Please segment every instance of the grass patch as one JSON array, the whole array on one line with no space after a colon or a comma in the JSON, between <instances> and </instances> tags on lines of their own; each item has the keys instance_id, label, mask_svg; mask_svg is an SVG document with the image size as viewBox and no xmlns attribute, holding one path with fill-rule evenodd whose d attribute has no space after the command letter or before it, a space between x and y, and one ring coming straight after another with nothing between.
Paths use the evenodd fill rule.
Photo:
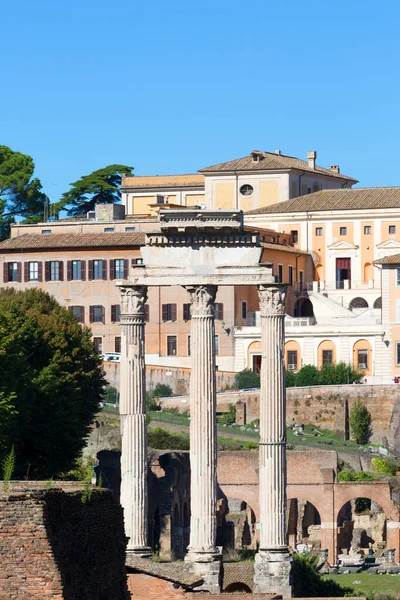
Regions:
<instances>
[{"instance_id":1,"label":"grass patch","mask_svg":"<svg viewBox=\"0 0 400 600\"><path fill-rule=\"evenodd\" d=\"M387 593L396 596L400 595L400 576L396 575L386 575L370 574L363 572L359 573L334 575L329 575L323 576L323 580L331 580L345 587L349 586L353 588L357 596L366 596L371 597L375 594L380 593ZM360 581L360 584L355 584L354 581Z\"/></svg>"}]
</instances>

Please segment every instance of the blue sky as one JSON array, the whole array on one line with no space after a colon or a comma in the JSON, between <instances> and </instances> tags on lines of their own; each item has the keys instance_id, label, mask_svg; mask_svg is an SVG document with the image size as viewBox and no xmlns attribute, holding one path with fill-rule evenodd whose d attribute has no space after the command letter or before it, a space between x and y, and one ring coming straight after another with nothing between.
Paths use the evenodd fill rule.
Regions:
<instances>
[{"instance_id":1,"label":"blue sky","mask_svg":"<svg viewBox=\"0 0 400 600\"><path fill-rule=\"evenodd\" d=\"M270 150L305 158L307 150L317 149L319 165L339 164L343 173L356 177L362 186L400 185L399 154L400 126L399 27L400 5L399 1L341 0L297 0L244 2L236 0L205 0L201 2L124 0L16 0L2 3L2 43L0 113L0 143L33 156L37 173L52 201L56 201L72 181L112 162L133 165L136 174L195 173L199 168L246 155L253 149Z\"/></svg>"}]
</instances>

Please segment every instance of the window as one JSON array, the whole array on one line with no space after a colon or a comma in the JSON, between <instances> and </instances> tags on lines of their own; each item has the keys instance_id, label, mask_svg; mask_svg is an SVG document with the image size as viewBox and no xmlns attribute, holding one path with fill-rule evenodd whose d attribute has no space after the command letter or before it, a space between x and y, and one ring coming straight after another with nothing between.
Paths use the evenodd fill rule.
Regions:
<instances>
[{"instance_id":1,"label":"window","mask_svg":"<svg viewBox=\"0 0 400 600\"><path fill-rule=\"evenodd\" d=\"M247 303L246 301L242 301L241 306L242 319L247 319Z\"/></svg>"},{"instance_id":2,"label":"window","mask_svg":"<svg viewBox=\"0 0 400 600\"><path fill-rule=\"evenodd\" d=\"M162 195L157 195L156 201L157 199L157 204L164 204L165 202L165 197Z\"/></svg>"},{"instance_id":3,"label":"window","mask_svg":"<svg viewBox=\"0 0 400 600\"><path fill-rule=\"evenodd\" d=\"M368 349L360 349L362 350L358 350L358 368L361 369L368 369Z\"/></svg>"},{"instance_id":4,"label":"window","mask_svg":"<svg viewBox=\"0 0 400 600\"><path fill-rule=\"evenodd\" d=\"M125 279L128 274L128 260L120 259L112 259L109 263L109 267L110 279L114 280L115 279Z\"/></svg>"},{"instance_id":5,"label":"window","mask_svg":"<svg viewBox=\"0 0 400 600\"><path fill-rule=\"evenodd\" d=\"M340 235L343 236L347 235L347 227L340 227Z\"/></svg>"},{"instance_id":6,"label":"window","mask_svg":"<svg viewBox=\"0 0 400 600\"><path fill-rule=\"evenodd\" d=\"M105 321L105 314L104 307L99 305L94 305L96 306L90 306L90 323L104 323Z\"/></svg>"},{"instance_id":7,"label":"window","mask_svg":"<svg viewBox=\"0 0 400 600\"><path fill-rule=\"evenodd\" d=\"M111 305L111 322L115 323L116 322L120 322L120 305Z\"/></svg>"},{"instance_id":8,"label":"window","mask_svg":"<svg viewBox=\"0 0 400 600\"><path fill-rule=\"evenodd\" d=\"M47 235L52 233L52 230L50 229L45 229L41 231L41 234Z\"/></svg>"},{"instance_id":9,"label":"window","mask_svg":"<svg viewBox=\"0 0 400 600\"><path fill-rule=\"evenodd\" d=\"M399 286L400 286L400 268L396 268L396 285Z\"/></svg>"},{"instance_id":10,"label":"window","mask_svg":"<svg viewBox=\"0 0 400 600\"><path fill-rule=\"evenodd\" d=\"M104 233L110 233L115 231L114 227L108 227L104 228Z\"/></svg>"},{"instance_id":11,"label":"window","mask_svg":"<svg viewBox=\"0 0 400 600\"><path fill-rule=\"evenodd\" d=\"M84 323L85 315L85 310L83 306L70 306L69 309L72 314L77 319L79 323Z\"/></svg>"},{"instance_id":12,"label":"window","mask_svg":"<svg viewBox=\"0 0 400 600\"><path fill-rule=\"evenodd\" d=\"M136 231L136 227L125 227L125 232L132 232Z\"/></svg>"},{"instance_id":13,"label":"window","mask_svg":"<svg viewBox=\"0 0 400 600\"><path fill-rule=\"evenodd\" d=\"M121 353L121 337L117 336L114 341L114 348L116 353Z\"/></svg>"},{"instance_id":14,"label":"window","mask_svg":"<svg viewBox=\"0 0 400 600\"><path fill-rule=\"evenodd\" d=\"M293 285L293 266L289 266L288 269L288 279L289 285Z\"/></svg>"},{"instance_id":15,"label":"window","mask_svg":"<svg viewBox=\"0 0 400 600\"><path fill-rule=\"evenodd\" d=\"M187 352L188 356L191 356L191 337L189 334L188 339L187 348Z\"/></svg>"},{"instance_id":16,"label":"window","mask_svg":"<svg viewBox=\"0 0 400 600\"><path fill-rule=\"evenodd\" d=\"M15 262L8 262L4 263L4 267L3 278L4 282L21 282L21 263Z\"/></svg>"},{"instance_id":17,"label":"window","mask_svg":"<svg viewBox=\"0 0 400 600\"><path fill-rule=\"evenodd\" d=\"M145 322L149 322L150 320L150 308L149 304L145 304L144 308L145 310Z\"/></svg>"},{"instance_id":18,"label":"window","mask_svg":"<svg viewBox=\"0 0 400 600\"><path fill-rule=\"evenodd\" d=\"M394 225L389 225L389 234L395 234L396 232L396 226Z\"/></svg>"},{"instance_id":19,"label":"window","mask_svg":"<svg viewBox=\"0 0 400 600\"><path fill-rule=\"evenodd\" d=\"M298 243L298 230L292 230L291 233L291 243L294 244Z\"/></svg>"},{"instance_id":20,"label":"window","mask_svg":"<svg viewBox=\"0 0 400 600\"><path fill-rule=\"evenodd\" d=\"M177 305L175 304L163 304L162 307L162 321L176 321L177 317Z\"/></svg>"},{"instance_id":21,"label":"window","mask_svg":"<svg viewBox=\"0 0 400 600\"><path fill-rule=\"evenodd\" d=\"M107 264L105 260L100 259L97 259L89 261L89 280L103 280L107 278Z\"/></svg>"},{"instance_id":22,"label":"window","mask_svg":"<svg viewBox=\"0 0 400 600\"><path fill-rule=\"evenodd\" d=\"M299 287L300 291L303 291L304 287L304 273L303 271L299 271Z\"/></svg>"},{"instance_id":23,"label":"window","mask_svg":"<svg viewBox=\"0 0 400 600\"><path fill-rule=\"evenodd\" d=\"M323 234L323 228L321 227L316 227L315 231L315 235L318 236L322 236Z\"/></svg>"},{"instance_id":24,"label":"window","mask_svg":"<svg viewBox=\"0 0 400 600\"><path fill-rule=\"evenodd\" d=\"M310 194L312 191L313 190L309 187L307 187L307 194Z\"/></svg>"},{"instance_id":25,"label":"window","mask_svg":"<svg viewBox=\"0 0 400 600\"><path fill-rule=\"evenodd\" d=\"M217 320L221 320L221 322L224 318L223 313L223 303L215 303L214 308L215 319Z\"/></svg>"},{"instance_id":26,"label":"window","mask_svg":"<svg viewBox=\"0 0 400 600\"><path fill-rule=\"evenodd\" d=\"M184 321L188 321L191 320L191 313L190 309L191 307L190 303L187 303L183 304L183 319Z\"/></svg>"},{"instance_id":27,"label":"window","mask_svg":"<svg viewBox=\"0 0 400 600\"><path fill-rule=\"evenodd\" d=\"M371 233L372 227L370 226L364 226L364 234L367 235L371 235Z\"/></svg>"},{"instance_id":28,"label":"window","mask_svg":"<svg viewBox=\"0 0 400 600\"><path fill-rule=\"evenodd\" d=\"M167 336L167 355L170 356L176 356L177 346L177 340L176 336Z\"/></svg>"},{"instance_id":29,"label":"window","mask_svg":"<svg viewBox=\"0 0 400 600\"><path fill-rule=\"evenodd\" d=\"M25 281L41 281L41 268L40 270L41 265L42 264L36 261L31 261L33 262L25 263L25 268L27 272L24 274L28 276L26 278L25 276Z\"/></svg>"},{"instance_id":30,"label":"window","mask_svg":"<svg viewBox=\"0 0 400 600\"><path fill-rule=\"evenodd\" d=\"M295 350L291 350L287 352L287 361L288 365L287 366L288 370L297 370L297 351Z\"/></svg>"},{"instance_id":31,"label":"window","mask_svg":"<svg viewBox=\"0 0 400 600\"><path fill-rule=\"evenodd\" d=\"M331 350L323 350L322 353L322 365L325 366L329 366L333 364L333 351Z\"/></svg>"},{"instance_id":32,"label":"window","mask_svg":"<svg viewBox=\"0 0 400 600\"><path fill-rule=\"evenodd\" d=\"M136 265L143 264L143 259L141 258L135 258L137 259L132 259L132 265Z\"/></svg>"},{"instance_id":33,"label":"window","mask_svg":"<svg viewBox=\"0 0 400 600\"><path fill-rule=\"evenodd\" d=\"M101 354L102 354L102 338L100 337L94 337L93 340L95 351L96 353Z\"/></svg>"},{"instance_id":34,"label":"window","mask_svg":"<svg viewBox=\"0 0 400 600\"><path fill-rule=\"evenodd\" d=\"M215 354L217 357L219 354L219 336L215 336L214 338L214 342Z\"/></svg>"},{"instance_id":35,"label":"window","mask_svg":"<svg viewBox=\"0 0 400 600\"><path fill-rule=\"evenodd\" d=\"M86 276L86 265L85 261L81 260L73 260L67 262L67 280L85 280Z\"/></svg>"},{"instance_id":36,"label":"window","mask_svg":"<svg viewBox=\"0 0 400 600\"><path fill-rule=\"evenodd\" d=\"M280 264L278 266L278 282L281 283L283 282L283 266L284 265Z\"/></svg>"},{"instance_id":37,"label":"window","mask_svg":"<svg viewBox=\"0 0 400 600\"><path fill-rule=\"evenodd\" d=\"M55 260L53 261L45 261L45 281L63 281L63 262Z\"/></svg>"},{"instance_id":38,"label":"window","mask_svg":"<svg viewBox=\"0 0 400 600\"><path fill-rule=\"evenodd\" d=\"M240 194L244 196L250 196L253 194L254 190L252 186L248 184L245 184L240 187Z\"/></svg>"},{"instance_id":39,"label":"window","mask_svg":"<svg viewBox=\"0 0 400 600\"><path fill-rule=\"evenodd\" d=\"M397 342L396 345L396 365L400 365L400 342Z\"/></svg>"}]
</instances>

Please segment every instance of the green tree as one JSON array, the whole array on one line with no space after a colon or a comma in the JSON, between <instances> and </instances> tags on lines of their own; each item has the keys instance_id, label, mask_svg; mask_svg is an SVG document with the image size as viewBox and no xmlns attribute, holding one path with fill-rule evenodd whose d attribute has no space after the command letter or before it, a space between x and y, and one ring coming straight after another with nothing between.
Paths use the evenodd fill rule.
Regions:
<instances>
[{"instance_id":1,"label":"green tree","mask_svg":"<svg viewBox=\"0 0 400 600\"><path fill-rule=\"evenodd\" d=\"M311 365L306 365L296 374L295 381L295 386L315 386L319 384L319 371L315 366Z\"/></svg>"},{"instance_id":2,"label":"green tree","mask_svg":"<svg viewBox=\"0 0 400 600\"><path fill-rule=\"evenodd\" d=\"M152 394L154 398L166 397L170 397L173 395L173 391L171 387L167 384L157 383L153 390Z\"/></svg>"},{"instance_id":3,"label":"green tree","mask_svg":"<svg viewBox=\"0 0 400 600\"><path fill-rule=\"evenodd\" d=\"M105 381L100 357L95 353L90 329L81 327L69 311L62 307L49 295L36 289L20 291L11 288L0 290L0 393L8 402L8 409L0 412L0 449L15 446L17 476L23 476L28 470L31 477L48 477L71 468L82 450L94 416L104 393Z\"/></svg>"},{"instance_id":4,"label":"green tree","mask_svg":"<svg viewBox=\"0 0 400 600\"><path fill-rule=\"evenodd\" d=\"M16 216L22 218L24 222L31 222L36 221L43 217L44 203L48 202L48 198L42 191L42 186L39 179L33 177L35 166L33 160L30 156L14 151L8 147L0 145L0 239L4 239L9 236L10 226L15 220Z\"/></svg>"},{"instance_id":5,"label":"green tree","mask_svg":"<svg viewBox=\"0 0 400 600\"><path fill-rule=\"evenodd\" d=\"M71 189L63 194L61 199L57 206L58 210L65 208L69 215L78 215L93 210L96 204L101 203L115 203L120 201L121 197L120 187L122 180L122 174L132 175L133 167L114 164L101 169L97 170L90 174L82 177L78 181L71 183Z\"/></svg>"},{"instance_id":6,"label":"green tree","mask_svg":"<svg viewBox=\"0 0 400 600\"><path fill-rule=\"evenodd\" d=\"M237 389L241 389L260 388L260 374L255 372L248 368L238 372L235 376L235 385Z\"/></svg>"},{"instance_id":7,"label":"green tree","mask_svg":"<svg viewBox=\"0 0 400 600\"><path fill-rule=\"evenodd\" d=\"M353 405L350 411L349 421L352 439L361 444L367 444L372 434L371 427L371 416L367 408L361 401L357 400Z\"/></svg>"}]
</instances>

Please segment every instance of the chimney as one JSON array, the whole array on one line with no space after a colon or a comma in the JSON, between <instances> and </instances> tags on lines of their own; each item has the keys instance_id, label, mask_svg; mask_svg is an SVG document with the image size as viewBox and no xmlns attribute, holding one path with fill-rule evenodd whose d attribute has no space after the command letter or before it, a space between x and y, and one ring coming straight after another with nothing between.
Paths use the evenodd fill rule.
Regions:
<instances>
[{"instance_id":1,"label":"chimney","mask_svg":"<svg viewBox=\"0 0 400 600\"><path fill-rule=\"evenodd\" d=\"M315 170L315 164L317 153L316 151L308 151L307 154L308 164L309 168Z\"/></svg>"},{"instance_id":2,"label":"chimney","mask_svg":"<svg viewBox=\"0 0 400 600\"><path fill-rule=\"evenodd\" d=\"M280 155L281 155L281 150L275 150L275 154Z\"/></svg>"},{"instance_id":3,"label":"chimney","mask_svg":"<svg viewBox=\"0 0 400 600\"><path fill-rule=\"evenodd\" d=\"M251 153L253 163L254 162L260 162L261 156L262 155L260 151L258 150L253 150Z\"/></svg>"},{"instance_id":4,"label":"chimney","mask_svg":"<svg viewBox=\"0 0 400 600\"><path fill-rule=\"evenodd\" d=\"M337 174L340 174L340 169L339 165L331 165L330 167L330 171Z\"/></svg>"}]
</instances>

